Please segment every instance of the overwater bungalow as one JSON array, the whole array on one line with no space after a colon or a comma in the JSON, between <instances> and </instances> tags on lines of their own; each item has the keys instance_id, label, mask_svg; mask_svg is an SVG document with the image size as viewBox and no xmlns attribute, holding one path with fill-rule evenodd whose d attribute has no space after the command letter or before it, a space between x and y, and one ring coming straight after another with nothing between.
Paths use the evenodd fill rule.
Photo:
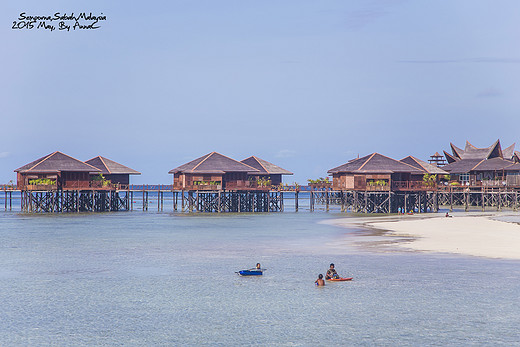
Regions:
<instances>
[{"instance_id":1,"label":"overwater bungalow","mask_svg":"<svg viewBox=\"0 0 520 347\"><path fill-rule=\"evenodd\" d=\"M21 190L43 190L90 189L90 173L101 173L100 169L58 151L57 151L38 159L15 170L17 174L17 188Z\"/></svg>"},{"instance_id":2,"label":"overwater bungalow","mask_svg":"<svg viewBox=\"0 0 520 347\"><path fill-rule=\"evenodd\" d=\"M212 152L169 171L173 176L173 188L180 190L261 190L269 189L248 180L249 175L253 175L260 172L260 171L253 167L228 157L216 152Z\"/></svg>"},{"instance_id":3,"label":"overwater bungalow","mask_svg":"<svg viewBox=\"0 0 520 347\"><path fill-rule=\"evenodd\" d=\"M514 144L503 150L498 139L495 143L488 147L482 148L477 148L467 141L464 151L451 143L452 156L445 152L449 164L442 168L451 175L451 184L454 185L460 184L466 186L496 186L517 185L518 177L520 173L520 168L515 163L515 157Z\"/></svg>"},{"instance_id":4,"label":"overwater bungalow","mask_svg":"<svg viewBox=\"0 0 520 347\"><path fill-rule=\"evenodd\" d=\"M327 172L333 176L332 190L339 190L381 191L408 190L425 190L430 187L423 185L423 180L424 174L428 172L423 168L418 168L417 161L415 166L377 153L372 154L352 160L347 163L332 169ZM436 172L438 168L429 168L432 172ZM425 165L432 166L423 161Z\"/></svg>"},{"instance_id":5,"label":"overwater bungalow","mask_svg":"<svg viewBox=\"0 0 520 347\"><path fill-rule=\"evenodd\" d=\"M282 175L293 175L293 173L280 167L265 160L259 158L255 156L252 156L241 161L243 163L257 169L257 171L248 174L248 180L252 181L261 182L265 183L267 185L271 185L276 186L282 184Z\"/></svg>"},{"instance_id":6,"label":"overwater bungalow","mask_svg":"<svg viewBox=\"0 0 520 347\"><path fill-rule=\"evenodd\" d=\"M98 156L86 161L86 163L98 168L101 172L92 173L91 176L92 184L103 185L108 183L114 185L116 185L120 188L126 188L130 183L130 175L140 175L141 173L137 171L107 158L100 156Z\"/></svg>"}]
</instances>

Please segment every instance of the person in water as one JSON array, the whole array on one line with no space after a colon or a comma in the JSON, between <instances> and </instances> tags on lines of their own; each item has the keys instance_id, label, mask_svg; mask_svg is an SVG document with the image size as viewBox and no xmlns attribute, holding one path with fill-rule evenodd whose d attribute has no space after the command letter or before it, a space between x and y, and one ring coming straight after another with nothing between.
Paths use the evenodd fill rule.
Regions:
<instances>
[{"instance_id":1,"label":"person in water","mask_svg":"<svg viewBox=\"0 0 520 347\"><path fill-rule=\"evenodd\" d=\"M325 281L323 279L323 275L321 274L319 274L318 278L315 282L316 285L319 286L323 286L325 285Z\"/></svg>"},{"instance_id":2,"label":"person in water","mask_svg":"<svg viewBox=\"0 0 520 347\"><path fill-rule=\"evenodd\" d=\"M331 262L329 269L327 271L325 278L325 279L329 280L327 279L339 278L339 276L336 271L335 269L335 265L332 263Z\"/></svg>"},{"instance_id":3,"label":"person in water","mask_svg":"<svg viewBox=\"0 0 520 347\"><path fill-rule=\"evenodd\" d=\"M261 264L259 263L257 263L255 268L250 269L250 271L263 271L261 268Z\"/></svg>"}]
</instances>

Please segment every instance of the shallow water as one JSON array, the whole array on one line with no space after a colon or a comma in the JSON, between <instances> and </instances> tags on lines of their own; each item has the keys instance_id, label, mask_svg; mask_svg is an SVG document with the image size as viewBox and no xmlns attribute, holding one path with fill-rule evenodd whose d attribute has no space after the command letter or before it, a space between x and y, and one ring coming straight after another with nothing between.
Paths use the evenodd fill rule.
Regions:
<instances>
[{"instance_id":1,"label":"shallow water","mask_svg":"<svg viewBox=\"0 0 520 347\"><path fill-rule=\"evenodd\" d=\"M285 213L234 215L194 215L133 212L100 214L28 215L0 212L0 300L3 304L0 326L0 346L34 345L125 345L270 345L289 346L332 345L511 345L519 344L520 306L520 262L449 255L403 252L396 250L375 251L358 246L364 232L340 228L320 222L339 216L333 213ZM326 271L330 262L334 262L340 275L355 277L353 282L329 283L323 288L313 286L317 275ZM252 278L236 276L235 271L254 266L258 261L267 269L264 276ZM342 242L343 247L329 247L336 242Z\"/></svg>"}]
</instances>

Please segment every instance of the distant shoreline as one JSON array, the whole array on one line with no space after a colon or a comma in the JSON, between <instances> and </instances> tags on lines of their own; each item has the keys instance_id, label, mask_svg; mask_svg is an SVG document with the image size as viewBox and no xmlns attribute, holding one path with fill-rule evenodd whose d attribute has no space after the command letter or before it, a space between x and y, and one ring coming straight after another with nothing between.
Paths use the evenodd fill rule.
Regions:
<instances>
[{"instance_id":1,"label":"distant shoreline","mask_svg":"<svg viewBox=\"0 0 520 347\"><path fill-rule=\"evenodd\" d=\"M454 213L452 218L446 218L444 214L429 214L379 217L375 218L343 218L334 220L329 223L341 227L350 227L357 226L364 229L380 230L388 237L401 238L401 242L393 244L400 248L424 252L447 253L490 258L511 259L520 260L520 224L497 220L493 218L511 215L506 213Z\"/></svg>"}]
</instances>

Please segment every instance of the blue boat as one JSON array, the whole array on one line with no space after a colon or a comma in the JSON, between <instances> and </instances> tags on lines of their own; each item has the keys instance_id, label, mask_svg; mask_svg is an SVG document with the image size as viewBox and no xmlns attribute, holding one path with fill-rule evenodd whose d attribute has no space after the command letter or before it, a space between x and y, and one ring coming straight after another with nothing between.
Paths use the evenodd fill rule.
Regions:
<instances>
[{"instance_id":1,"label":"blue boat","mask_svg":"<svg viewBox=\"0 0 520 347\"><path fill-rule=\"evenodd\" d=\"M264 273L263 272L262 270L243 270L236 272L237 273L241 276L260 276Z\"/></svg>"}]
</instances>

